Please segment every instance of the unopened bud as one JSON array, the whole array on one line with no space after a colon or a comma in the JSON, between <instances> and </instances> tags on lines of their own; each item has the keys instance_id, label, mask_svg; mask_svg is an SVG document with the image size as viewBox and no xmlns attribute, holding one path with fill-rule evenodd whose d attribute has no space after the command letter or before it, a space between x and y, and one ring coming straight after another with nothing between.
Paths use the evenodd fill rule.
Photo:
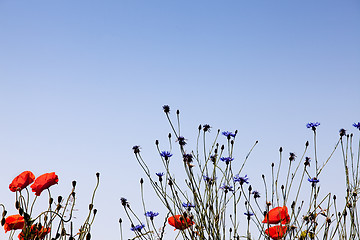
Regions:
<instances>
[{"instance_id":1,"label":"unopened bud","mask_svg":"<svg viewBox=\"0 0 360 240\"><path fill-rule=\"evenodd\" d=\"M89 210L91 211L93 208L93 204L89 204Z\"/></svg>"},{"instance_id":2,"label":"unopened bud","mask_svg":"<svg viewBox=\"0 0 360 240\"><path fill-rule=\"evenodd\" d=\"M74 189L76 185L76 183L75 179L73 182L72 180L72 185Z\"/></svg>"}]
</instances>

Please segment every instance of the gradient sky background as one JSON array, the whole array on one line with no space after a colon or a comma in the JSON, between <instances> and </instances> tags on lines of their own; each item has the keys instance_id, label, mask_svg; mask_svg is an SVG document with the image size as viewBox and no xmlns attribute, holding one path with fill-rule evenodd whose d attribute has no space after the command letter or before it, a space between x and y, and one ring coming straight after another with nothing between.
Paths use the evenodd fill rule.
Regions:
<instances>
[{"instance_id":1,"label":"gradient sky background","mask_svg":"<svg viewBox=\"0 0 360 240\"><path fill-rule=\"evenodd\" d=\"M165 143L170 129L161 106L167 103L174 110L181 109L183 135L189 139L188 149L194 146L197 125L207 123L213 126L213 137L217 129L233 131L239 129L235 158L242 159L255 141L259 140L245 171L262 193L261 173L269 174L270 164L278 161L278 148L283 146L285 157L288 152L302 153L306 140L312 140L312 131L305 128L307 122L321 121L318 131L320 163L329 155L338 139L338 129L343 128L356 133L354 139L359 140L359 132L350 125L360 120L359 104L360 100L360 1L309 0L295 1L246 1L242 0L216 1L157 1L123 0L89 1L0 0L0 159L1 163L0 186L0 202L6 204L9 214L15 214L13 193L7 189L12 179L24 170L32 170L37 177L42 173L55 171L59 176L59 184L51 188L54 196L70 191L72 180L77 179L77 218L80 222L86 213L95 181L95 172L101 172L101 181L94 205L99 211L92 229L93 239L119 239L118 218L126 217L118 199L125 196L135 209L140 205L138 181L143 174L131 151L132 145L140 145L145 159L155 172L162 168L153 142L158 138L164 149L168 148ZM321 181L323 190L344 194L344 178L341 156L338 151L329 164ZM154 209L159 206L149 189L147 194ZM125 221L125 238L132 236ZM4 231L0 231L0 239L6 239ZM39 199L39 204L47 199L45 195Z\"/></svg>"}]
</instances>

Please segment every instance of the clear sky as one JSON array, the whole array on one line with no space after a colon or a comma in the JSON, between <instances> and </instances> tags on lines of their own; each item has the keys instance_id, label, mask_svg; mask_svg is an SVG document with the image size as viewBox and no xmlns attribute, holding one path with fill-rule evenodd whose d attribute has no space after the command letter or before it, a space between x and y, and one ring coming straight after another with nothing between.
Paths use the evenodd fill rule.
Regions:
<instances>
[{"instance_id":1,"label":"clear sky","mask_svg":"<svg viewBox=\"0 0 360 240\"><path fill-rule=\"evenodd\" d=\"M283 145L285 154L291 152L302 153L305 141L312 139L311 131L304 126L308 122L319 121L319 157L327 157L338 139L338 129L343 128L356 132L351 124L360 120L359 104L360 100L360 2L355 0L247 1L243 0L209 1L115 0L91 1L0 0L0 159L1 163L0 186L0 201L7 206L10 214L15 214L13 207L14 194L7 189L14 176L25 170L32 170L36 176L54 170L59 176L59 185L52 188L55 194L64 194L71 189L71 180L78 180L78 220L86 211L97 172L101 172L101 184L94 205L100 210L92 231L93 239L119 239L118 218L125 217L119 199L126 196L135 207L139 199L138 180L143 175L131 151L132 145L140 145L145 159L156 171L160 164L154 143L155 139L165 142L169 128L161 106L168 103L173 110L180 109L184 134L189 140L189 148L194 145L197 125L207 123L220 130L239 130L238 154L241 159L255 141L260 141L247 168L247 173L254 181L269 170L270 163L277 161L279 147ZM328 176L343 174L340 160L329 163ZM336 186L340 193L343 189L343 181L329 177L329 186ZM0 238L4 239L4 232L0 230Z\"/></svg>"}]
</instances>

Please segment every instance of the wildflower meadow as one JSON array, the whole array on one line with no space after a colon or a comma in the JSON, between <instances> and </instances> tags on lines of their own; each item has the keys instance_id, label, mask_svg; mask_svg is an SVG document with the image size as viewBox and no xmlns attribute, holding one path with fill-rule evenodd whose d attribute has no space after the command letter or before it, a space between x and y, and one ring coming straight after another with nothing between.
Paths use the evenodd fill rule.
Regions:
<instances>
[{"instance_id":1,"label":"wildflower meadow","mask_svg":"<svg viewBox=\"0 0 360 240\"><path fill-rule=\"evenodd\" d=\"M352 123L351 130L337 129L338 139L333 148L328 149L328 157L318 158L317 135L321 133L321 124L317 122L304 123L303 127L308 129L313 136L311 140L306 140L301 153L285 152L281 146L278 150L278 160L269 166L259 164L258 169L270 168L270 175L261 174L261 183L252 184L253 175L248 174L247 163L252 160L252 155L259 141L255 141L244 156L234 155L238 140L238 130L226 130L214 129L210 124L199 124L195 147L191 148L186 137L182 133L180 110L173 112L168 105L163 105L163 111L169 124L168 142L162 143L155 139L155 147L158 153L156 157L162 164L162 168L154 170L147 160L150 156L143 155L141 146L135 144L131 149L144 177L137 183L128 183L139 186L140 199L130 199L125 195L118 200L124 211L115 214L119 215L119 239L124 240L124 233L131 233L133 239L227 239L231 240L244 239L301 239L360 239L359 218L357 205L360 180L359 172L360 144L359 138L360 122ZM37 177L28 169L9 182L9 194L15 194L14 206L1 205L1 223L8 238L26 240L49 239L83 239L90 240L92 225L96 223L97 208L95 194L99 185L100 174L96 173L93 192L88 208L88 214L80 226L73 226L73 211L76 204L76 181L72 181L69 194L56 197L52 196L51 189L61 182L55 172L45 173ZM336 177L345 179L342 196L322 190L322 177L326 174L328 162L332 161L336 152L341 152L343 167ZM48 203L40 213L32 210L38 198L48 198ZM154 209L153 201L161 201L162 208ZM151 188L154 195L144 196L145 189ZM132 202L140 202L143 208L132 208ZM174 163L181 164L181 169L173 168Z\"/></svg>"}]
</instances>

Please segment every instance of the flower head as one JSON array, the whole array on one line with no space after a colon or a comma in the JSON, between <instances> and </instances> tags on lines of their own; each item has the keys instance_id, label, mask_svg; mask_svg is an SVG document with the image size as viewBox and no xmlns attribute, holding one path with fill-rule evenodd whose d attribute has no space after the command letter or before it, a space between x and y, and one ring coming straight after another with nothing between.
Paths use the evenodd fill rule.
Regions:
<instances>
[{"instance_id":1,"label":"flower head","mask_svg":"<svg viewBox=\"0 0 360 240\"><path fill-rule=\"evenodd\" d=\"M233 187L225 184L222 184L224 185L219 188L222 189L223 189L225 193L229 192L229 191L233 192Z\"/></svg>"},{"instance_id":2,"label":"flower head","mask_svg":"<svg viewBox=\"0 0 360 240\"><path fill-rule=\"evenodd\" d=\"M24 217L20 216L22 215L16 214L18 215L14 215L8 216L5 220L4 228L5 232L5 233L11 230L23 229L21 228L23 228L25 224Z\"/></svg>"},{"instance_id":3,"label":"flower head","mask_svg":"<svg viewBox=\"0 0 360 240\"><path fill-rule=\"evenodd\" d=\"M306 126L308 128L312 128L313 132L314 131L316 130L316 126L317 127L321 124L318 122L314 122L316 123L309 122L311 123L307 123Z\"/></svg>"},{"instance_id":4,"label":"flower head","mask_svg":"<svg viewBox=\"0 0 360 240\"><path fill-rule=\"evenodd\" d=\"M258 191L254 190L252 193L255 199L260 198L260 193Z\"/></svg>"},{"instance_id":5,"label":"flower head","mask_svg":"<svg viewBox=\"0 0 360 240\"><path fill-rule=\"evenodd\" d=\"M191 163L193 160L193 155L191 154L183 154L183 161L187 163Z\"/></svg>"},{"instance_id":6,"label":"flower head","mask_svg":"<svg viewBox=\"0 0 360 240\"><path fill-rule=\"evenodd\" d=\"M288 154L290 155L289 158L290 161L294 161L296 157L295 153L291 152Z\"/></svg>"},{"instance_id":7,"label":"flower head","mask_svg":"<svg viewBox=\"0 0 360 240\"><path fill-rule=\"evenodd\" d=\"M274 240L277 240L283 238L284 234L285 235L287 228L286 226L274 226L265 230L265 234L267 235Z\"/></svg>"},{"instance_id":8,"label":"flower head","mask_svg":"<svg viewBox=\"0 0 360 240\"><path fill-rule=\"evenodd\" d=\"M211 126L209 124L205 124L204 126L203 124L203 131L206 132L210 132L210 130Z\"/></svg>"},{"instance_id":9,"label":"flower head","mask_svg":"<svg viewBox=\"0 0 360 240\"><path fill-rule=\"evenodd\" d=\"M238 173L234 178L234 182L239 182L241 186L242 185L245 183L248 184L249 182L248 183L248 178L246 174L244 177L239 177Z\"/></svg>"},{"instance_id":10,"label":"flower head","mask_svg":"<svg viewBox=\"0 0 360 240\"><path fill-rule=\"evenodd\" d=\"M223 135L227 137L229 139L231 138L229 137L234 137L235 139L236 134L228 131L223 131L222 134Z\"/></svg>"},{"instance_id":11,"label":"flower head","mask_svg":"<svg viewBox=\"0 0 360 240\"><path fill-rule=\"evenodd\" d=\"M167 151L162 151L160 154L161 156L165 158L165 160L167 160L172 156L174 155Z\"/></svg>"},{"instance_id":12,"label":"flower head","mask_svg":"<svg viewBox=\"0 0 360 240\"><path fill-rule=\"evenodd\" d=\"M288 213L288 210L286 206L282 206L284 207L277 207L270 210L266 215L262 223L277 224L281 222L281 224L286 224L290 222L290 217Z\"/></svg>"},{"instance_id":13,"label":"flower head","mask_svg":"<svg viewBox=\"0 0 360 240\"><path fill-rule=\"evenodd\" d=\"M42 175L35 179L35 181L31 186L33 193L34 191L36 196L40 196L41 192L46 189L47 189L53 185L58 183L58 176L54 173L56 172L52 172L50 173L46 173Z\"/></svg>"},{"instance_id":14,"label":"flower head","mask_svg":"<svg viewBox=\"0 0 360 240\"><path fill-rule=\"evenodd\" d=\"M179 136L177 141L178 141L180 146L182 146L186 145L186 139L184 137L180 136Z\"/></svg>"},{"instance_id":15,"label":"flower head","mask_svg":"<svg viewBox=\"0 0 360 240\"><path fill-rule=\"evenodd\" d=\"M12 192L20 191L25 188L29 185L34 182L35 178L34 174L30 171L25 171L23 172L13 179L14 180L10 183L9 188Z\"/></svg>"},{"instance_id":16,"label":"flower head","mask_svg":"<svg viewBox=\"0 0 360 240\"><path fill-rule=\"evenodd\" d=\"M315 184L319 182L319 181L320 180L315 177L311 178L308 178L308 181L314 185Z\"/></svg>"},{"instance_id":17,"label":"flower head","mask_svg":"<svg viewBox=\"0 0 360 240\"><path fill-rule=\"evenodd\" d=\"M341 138L342 137L346 135L346 130L342 128L339 130L339 134Z\"/></svg>"},{"instance_id":18,"label":"flower head","mask_svg":"<svg viewBox=\"0 0 360 240\"><path fill-rule=\"evenodd\" d=\"M139 231L139 232L146 226L144 224L140 224L135 226L133 224L132 227L129 229L132 231Z\"/></svg>"},{"instance_id":19,"label":"flower head","mask_svg":"<svg viewBox=\"0 0 360 240\"><path fill-rule=\"evenodd\" d=\"M182 230L186 229L194 224L194 222L188 217L185 218L183 215L175 215L168 218L168 223L174 227L176 228L174 229Z\"/></svg>"},{"instance_id":20,"label":"flower head","mask_svg":"<svg viewBox=\"0 0 360 240\"><path fill-rule=\"evenodd\" d=\"M250 220L251 216L252 216L255 214L249 211L246 212L244 212L244 215L246 215L248 220Z\"/></svg>"},{"instance_id":21,"label":"flower head","mask_svg":"<svg viewBox=\"0 0 360 240\"><path fill-rule=\"evenodd\" d=\"M195 206L195 205L189 202L187 203L182 203L182 205L184 208L188 208L188 209L196 207Z\"/></svg>"},{"instance_id":22,"label":"flower head","mask_svg":"<svg viewBox=\"0 0 360 240\"><path fill-rule=\"evenodd\" d=\"M211 184L215 183L216 177L215 178L211 178L205 175L204 174L203 178L206 183L210 185L213 185Z\"/></svg>"},{"instance_id":23,"label":"flower head","mask_svg":"<svg viewBox=\"0 0 360 240\"><path fill-rule=\"evenodd\" d=\"M122 205L125 206L127 206L129 204L126 198L122 197L120 200Z\"/></svg>"},{"instance_id":24,"label":"flower head","mask_svg":"<svg viewBox=\"0 0 360 240\"><path fill-rule=\"evenodd\" d=\"M234 158L228 157L221 157L220 160L226 163L227 164L229 164L232 160L233 162Z\"/></svg>"},{"instance_id":25,"label":"flower head","mask_svg":"<svg viewBox=\"0 0 360 240\"><path fill-rule=\"evenodd\" d=\"M154 220L152 219L160 214L158 212L148 211L145 213L145 216L149 217L151 221L152 220Z\"/></svg>"},{"instance_id":26,"label":"flower head","mask_svg":"<svg viewBox=\"0 0 360 240\"><path fill-rule=\"evenodd\" d=\"M354 123L353 126L359 130L360 130L360 122L356 123Z\"/></svg>"},{"instance_id":27,"label":"flower head","mask_svg":"<svg viewBox=\"0 0 360 240\"><path fill-rule=\"evenodd\" d=\"M163 105L162 107L164 112L167 113L171 112L170 111L170 107L167 105Z\"/></svg>"},{"instance_id":28,"label":"flower head","mask_svg":"<svg viewBox=\"0 0 360 240\"><path fill-rule=\"evenodd\" d=\"M311 161L310 157L305 157L304 165L307 166L311 167L310 166L310 161Z\"/></svg>"},{"instance_id":29,"label":"flower head","mask_svg":"<svg viewBox=\"0 0 360 240\"><path fill-rule=\"evenodd\" d=\"M135 154L141 153L140 152L140 146L136 145L132 147L133 150Z\"/></svg>"}]
</instances>

